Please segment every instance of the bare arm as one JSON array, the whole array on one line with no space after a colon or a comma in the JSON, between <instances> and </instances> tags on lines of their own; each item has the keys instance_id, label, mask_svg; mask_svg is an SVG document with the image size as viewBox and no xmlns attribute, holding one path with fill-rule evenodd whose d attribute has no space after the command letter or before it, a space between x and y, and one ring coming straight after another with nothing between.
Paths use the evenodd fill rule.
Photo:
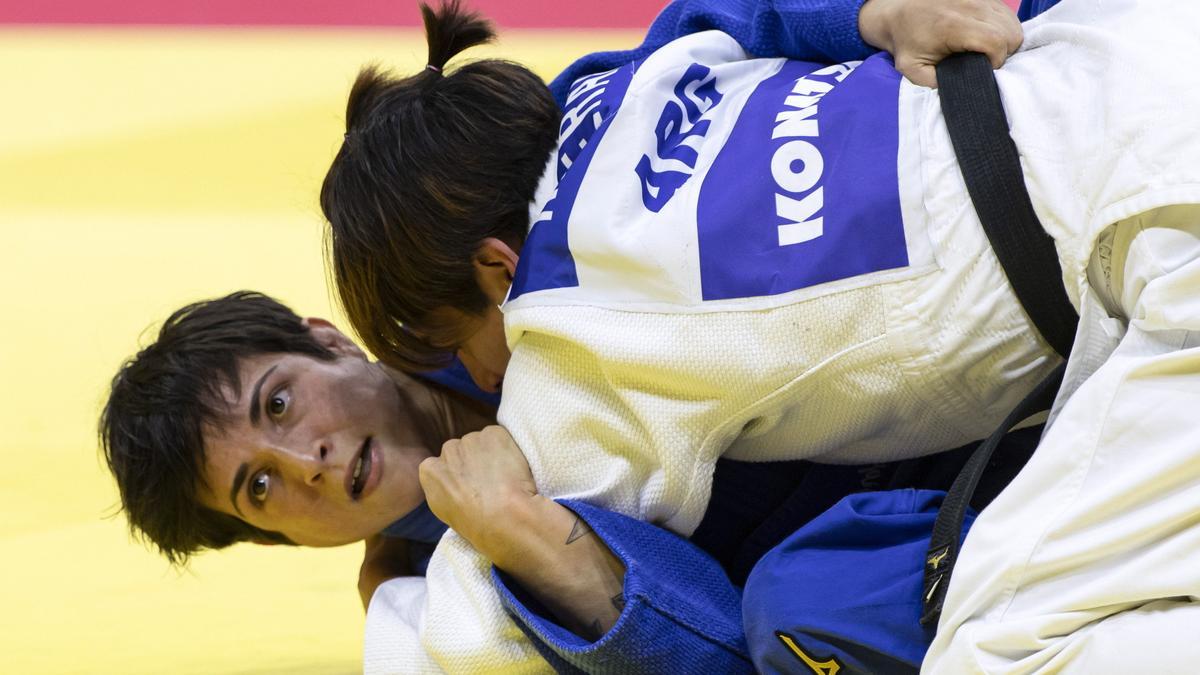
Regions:
<instances>
[{"instance_id":1,"label":"bare arm","mask_svg":"<svg viewBox=\"0 0 1200 675\"><path fill-rule=\"evenodd\" d=\"M565 507L538 494L526 460L507 431L500 427L490 427L444 445L441 456L423 461L419 475L431 510L552 612L561 625L587 640L595 641L613 626L623 607L623 565L582 519Z\"/></svg>"}]
</instances>

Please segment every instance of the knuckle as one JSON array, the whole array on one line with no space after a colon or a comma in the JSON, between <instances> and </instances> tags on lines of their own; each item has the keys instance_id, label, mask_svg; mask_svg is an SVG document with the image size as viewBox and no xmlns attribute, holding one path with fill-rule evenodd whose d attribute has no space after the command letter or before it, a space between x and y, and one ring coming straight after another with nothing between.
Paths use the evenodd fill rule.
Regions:
<instances>
[{"instance_id":1,"label":"knuckle","mask_svg":"<svg viewBox=\"0 0 1200 675\"><path fill-rule=\"evenodd\" d=\"M428 457L420 462L418 466L418 476L422 479L435 473L439 470L441 463L440 457Z\"/></svg>"},{"instance_id":2,"label":"knuckle","mask_svg":"<svg viewBox=\"0 0 1200 675\"><path fill-rule=\"evenodd\" d=\"M508 432L504 427L497 425L492 425L484 428L480 433L482 437L491 442L497 442L508 436Z\"/></svg>"},{"instance_id":3,"label":"knuckle","mask_svg":"<svg viewBox=\"0 0 1200 675\"><path fill-rule=\"evenodd\" d=\"M1019 24L1011 27L1007 32L1007 39L1010 50L1010 52L1015 52L1020 47L1023 42L1024 36L1023 31Z\"/></svg>"}]
</instances>

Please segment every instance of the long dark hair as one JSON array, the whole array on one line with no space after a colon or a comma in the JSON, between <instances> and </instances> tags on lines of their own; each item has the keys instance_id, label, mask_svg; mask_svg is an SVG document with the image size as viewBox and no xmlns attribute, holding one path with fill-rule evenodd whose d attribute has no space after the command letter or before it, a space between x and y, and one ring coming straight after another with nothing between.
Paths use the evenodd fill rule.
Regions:
<instances>
[{"instance_id":1,"label":"long dark hair","mask_svg":"<svg viewBox=\"0 0 1200 675\"><path fill-rule=\"evenodd\" d=\"M468 63L448 72L446 62L467 48L490 41L495 35L491 25L477 14L464 10L458 0L450 0L436 10L421 4L429 50L429 66L414 75L399 78L373 67L363 68L352 88L347 105L345 139L327 174L321 192L321 207L331 226L327 243L331 276L350 323L366 347L384 363L403 370L421 370L442 365L448 356L411 333L436 308L449 307L478 316L488 304L475 279L472 258L483 238L496 237L517 250L527 234L530 201L556 141L560 113L543 81L519 64L490 59Z\"/></svg>"}]
</instances>

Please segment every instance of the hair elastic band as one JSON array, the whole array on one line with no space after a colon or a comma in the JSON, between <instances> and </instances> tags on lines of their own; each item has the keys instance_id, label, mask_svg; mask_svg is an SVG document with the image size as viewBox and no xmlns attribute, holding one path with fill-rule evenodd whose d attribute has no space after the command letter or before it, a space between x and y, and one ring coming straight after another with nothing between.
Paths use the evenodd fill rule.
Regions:
<instances>
[{"instance_id":1,"label":"hair elastic band","mask_svg":"<svg viewBox=\"0 0 1200 675\"><path fill-rule=\"evenodd\" d=\"M442 68L438 67L431 64L426 64L425 68L439 74L443 73L442 72Z\"/></svg>"}]
</instances>

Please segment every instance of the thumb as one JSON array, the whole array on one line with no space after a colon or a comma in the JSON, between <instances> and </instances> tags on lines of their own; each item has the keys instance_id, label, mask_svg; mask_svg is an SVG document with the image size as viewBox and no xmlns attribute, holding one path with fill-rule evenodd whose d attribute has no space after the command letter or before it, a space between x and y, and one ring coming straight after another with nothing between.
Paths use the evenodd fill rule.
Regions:
<instances>
[{"instance_id":1,"label":"thumb","mask_svg":"<svg viewBox=\"0 0 1200 675\"><path fill-rule=\"evenodd\" d=\"M933 88L937 88L936 72L935 65L928 63L913 63L905 68L901 68L901 72L912 82L917 85Z\"/></svg>"}]
</instances>

